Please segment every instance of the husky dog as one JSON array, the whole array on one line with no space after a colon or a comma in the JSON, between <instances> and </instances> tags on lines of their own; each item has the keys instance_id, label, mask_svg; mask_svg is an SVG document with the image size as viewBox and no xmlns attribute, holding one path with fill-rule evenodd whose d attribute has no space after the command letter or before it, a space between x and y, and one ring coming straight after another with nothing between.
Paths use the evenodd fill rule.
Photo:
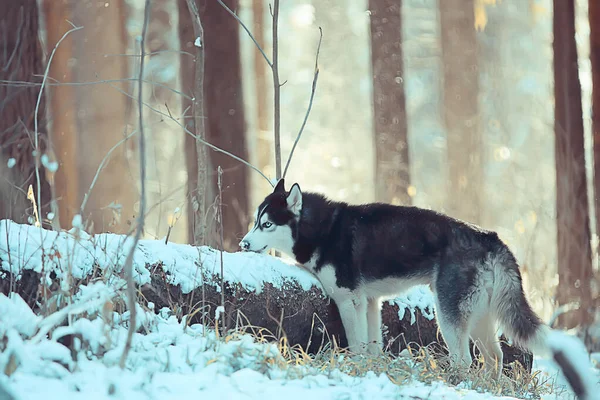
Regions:
<instances>
[{"instance_id":1,"label":"husky dog","mask_svg":"<svg viewBox=\"0 0 600 400\"><path fill-rule=\"evenodd\" d=\"M484 358L484 367L501 376L503 355L498 339L496 324L520 346L559 358L546 342L550 330L532 310L523 292L521 275L514 255L495 233L430 210L378 203L355 205L331 201L317 193L302 193L297 183L287 192L282 179L256 210L253 227L239 244L243 251L263 252L274 249L289 255L317 276L327 294L337 305L345 330L350 351L376 353L382 350L381 300L393 298L415 285L429 284L436 297L436 318L453 362L470 367L469 337L477 345ZM575 367L562 357L565 373Z\"/></svg>"}]
</instances>

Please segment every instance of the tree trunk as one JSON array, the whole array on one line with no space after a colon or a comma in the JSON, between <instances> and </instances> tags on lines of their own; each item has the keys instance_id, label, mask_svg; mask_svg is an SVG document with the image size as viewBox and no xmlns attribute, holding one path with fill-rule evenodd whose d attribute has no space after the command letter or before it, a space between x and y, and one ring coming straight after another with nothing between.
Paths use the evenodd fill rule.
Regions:
<instances>
[{"instance_id":1,"label":"tree trunk","mask_svg":"<svg viewBox=\"0 0 600 400\"><path fill-rule=\"evenodd\" d=\"M269 170L274 170L274 160L272 132L270 128L269 118L271 114L268 109L269 103L267 95L271 90L268 83L268 65L257 48L253 50L256 111L256 124L257 130L255 134L255 148L256 166L265 173ZM252 0L253 28L253 34L257 42L263 50L266 50L265 36L264 9L264 0ZM268 193L272 188L261 176L253 181L252 185L256 185L260 189L260 193Z\"/></svg>"},{"instance_id":2,"label":"tree trunk","mask_svg":"<svg viewBox=\"0 0 600 400\"><path fill-rule=\"evenodd\" d=\"M26 195L28 186L32 184L37 202L38 190L41 195L42 214L40 218L45 217L50 198L50 190L43 166L40 166L41 189L36 184L34 149L35 135L34 125L36 105L41 88L40 84L44 73L43 56L38 37L39 32L38 11L36 0L13 0L0 2L0 81L0 145L2 149L0 156L0 218L8 218L20 222L26 222L28 216L34 216L33 207ZM39 155L45 154L47 147L47 127L44 96L42 96L38 114L38 129ZM22 84L26 81L32 85Z\"/></svg>"},{"instance_id":3,"label":"tree trunk","mask_svg":"<svg viewBox=\"0 0 600 400\"><path fill-rule=\"evenodd\" d=\"M596 224L596 234L600 236L600 3L596 0L589 0L589 10L588 8L590 31L590 51L592 84L592 131L594 163L594 175L593 177L595 194L594 199L594 205Z\"/></svg>"},{"instance_id":4,"label":"tree trunk","mask_svg":"<svg viewBox=\"0 0 600 400\"><path fill-rule=\"evenodd\" d=\"M371 56L373 80L373 104L374 132L376 148L375 172L376 200L398 204L411 205L411 198L408 191L410 183L410 173L407 128L406 104L404 86L404 72L402 42L402 20L401 16L402 0L369 0L369 5L371 28Z\"/></svg>"},{"instance_id":5,"label":"tree trunk","mask_svg":"<svg viewBox=\"0 0 600 400\"><path fill-rule=\"evenodd\" d=\"M75 87L67 85L53 85L46 89L49 96L49 114L51 118L50 137L59 164L54 183L56 192L59 214L54 218L59 218L60 226L69 229L71 225L73 216L78 213L81 200L79 195L78 142L76 119L77 114L76 110ZM65 0L46 0L43 2L46 25L47 46L46 51L49 55L67 31L72 28L68 21L72 20L71 5ZM57 49L49 70L49 76L55 82L73 82L73 66L69 61L73 56L73 42L81 32L74 32L65 38Z\"/></svg>"},{"instance_id":6,"label":"tree trunk","mask_svg":"<svg viewBox=\"0 0 600 400\"><path fill-rule=\"evenodd\" d=\"M478 108L479 85L478 80L478 49L475 28L473 0L439 0L442 52L443 76L444 80L443 95L444 119L447 133L447 147L449 178L449 211L451 215L473 223L480 222L482 179L481 153L482 147Z\"/></svg>"},{"instance_id":7,"label":"tree trunk","mask_svg":"<svg viewBox=\"0 0 600 400\"><path fill-rule=\"evenodd\" d=\"M180 83L182 92L193 98L194 92L194 64L193 62L195 53L192 21L186 0L177 0L178 7L179 21L178 25L180 44ZM195 240L195 221L198 215L194 211L194 197L197 186L197 154L195 144L195 139L185 132L184 144L185 142L185 157L187 176L188 218L188 242L199 245ZM194 123L192 116L192 101L184 97L181 97L181 107L184 117L181 123L191 132L195 132Z\"/></svg>"},{"instance_id":8,"label":"tree trunk","mask_svg":"<svg viewBox=\"0 0 600 400\"><path fill-rule=\"evenodd\" d=\"M205 101L207 137L209 142L243 159L247 159L244 111L242 92L239 34L239 24L218 2L211 0L200 1L200 14L203 24L205 40L204 46L205 62ZM216 188L217 175L216 171L219 166L223 169L223 190L222 194L223 218L222 222L214 221L213 233L220 229L221 222L224 235L224 248L228 250L238 249L238 241L247 230L249 209L248 200L248 170L246 166L225 154L211 150L210 157L212 187ZM237 9L237 0L228 0L224 2L233 10ZM212 203L215 198L208 198L208 204Z\"/></svg>"},{"instance_id":9,"label":"tree trunk","mask_svg":"<svg viewBox=\"0 0 600 400\"><path fill-rule=\"evenodd\" d=\"M196 245L207 244L205 239L206 233L207 201L215 196L207 173L207 166L209 162L208 151L204 145L198 145L194 137L186 133L184 141L186 150L185 155L188 178L188 234L189 242ZM180 71L182 91L192 98L196 97L196 68L200 51L194 44L196 39L194 31L194 22L186 0L178 0L179 12L179 25L180 47L182 52L180 60ZM195 111L193 101L182 97L182 108L185 116L183 123L189 131L206 139L205 129L196 126L194 115ZM202 172L202 182L200 186L205 189L199 193L199 172ZM204 97L203 90L197 97ZM198 167L204 165L203 170Z\"/></svg>"},{"instance_id":10,"label":"tree trunk","mask_svg":"<svg viewBox=\"0 0 600 400\"><path fill-rule=\"evenodd\" d=\"M131 101L123 92L135 93L135 85L118 81L129 77L128 58L121 56L127 52L125 33L126 7L124 0L114 0L109 3L86 0L81 0L73 3L73 23L84 28L74 41L74 79L78 82L95 82L105 80L118 80L111 82L77 86L76 92L77 112L78 145L79 197L80 202L88 191L100 164L112 147L121 142L111 155L109 161L102 170L85 207L83 218L90 223L89 230L96 232L129 232L136 217L136 204L138 200L137 163L133 157L136 148L133 140L122 142L130 132L127 125ZM106 31L114 34L107 35Z\"/></svg>"},{"instance_id":11,"label":"tree trunk","mask_svg":"<svg viewBox=\"0 0 600 400\"><path fill-rule=\"evenodd\" d=\"M555 135L557 234L559 282L557 295L559 304L579 303L578 311L565 315L558 320L560 324L567 327L586 326L590 321L591 290L592 270L588 203L584 151L584 133L582 115L581 90L578 73L578 65L575 30L574 0L554 0L553 28L554 32L553 48L554 52L555 104Z\"/></svg>"}]
</instances>

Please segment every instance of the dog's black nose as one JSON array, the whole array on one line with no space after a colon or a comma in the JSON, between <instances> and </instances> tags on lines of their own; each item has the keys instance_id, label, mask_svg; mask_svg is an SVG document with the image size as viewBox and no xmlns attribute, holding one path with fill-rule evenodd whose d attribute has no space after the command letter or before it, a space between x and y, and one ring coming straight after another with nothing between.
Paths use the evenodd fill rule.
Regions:
<instances>
[{"instance_id":1,"label":"dog's black nose","mask_svg":"<svg viewBox=\"0 0 600 400\"><path fill-rule=\"evenodd\" d=\"M247 251L249 249L250 245L251 244L247 241L243 240L239 243L240 248L244 251Z\"/></svg>"}]
</instances>

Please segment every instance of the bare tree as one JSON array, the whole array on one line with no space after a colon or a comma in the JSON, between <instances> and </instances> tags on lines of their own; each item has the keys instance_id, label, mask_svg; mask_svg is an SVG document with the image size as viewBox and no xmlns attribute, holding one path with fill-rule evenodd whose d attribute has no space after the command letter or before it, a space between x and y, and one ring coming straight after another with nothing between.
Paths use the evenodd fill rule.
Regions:
<instances>
[{"instance_id":1,"label":"bare tree","mask_svg":"<svg viewBox=\"0 0 600 400\"><path fill-rule=\"evenodd\" d=\"M592 267L591 256L588 200L586 181L584 143L584 132L582 116L581 89L578 72L578 62L575 35L575 21L574 0L554 0L553 30L554 34L553 49L554 55L555 103L555 146L556 180L557 235L559 280L557 296L559 304L578 303L579 307L577 312L561 316L559 320L560 324L570 327L588 325L590 320Z\"/></svg>"},{"instance_id":2,"label":"bare tree","mask_svg":"<svg viewBox=\"0 0 600 400\"><path fill-rule=\"evenodd\" d=\"M440 20L442 36L443 96L444 118L447 134L447 147L449 174L449 210L452 215L477 224L480 219L482 178L481 157L482 145L478 109L479 80L478 75L478 50L474 14L474 0L439 0Z\"/></svg>"},{"instance_id":3,"label":"bare tree","mask_svg":"<svg viewBox=\"0 0 600 400\"><path fill-rule=\"evenodd\" d=\"M402 42L402 35L401 0L369 0L369 5L371 28L371 55L373 82L374 131L376 148L376 164L375 168L376 198L381 201L407 205L411 204L411 198L408 192L410 181L409 156L405 92L404 87L404 72Z\"/></svg>"},{"instance_id":4,"label":"bare tree","mask_svg":"<svg viewBox=\"0 0 600 400\"><path fill-rule=\"evenodd\" d=\"M40 92L42 77L44 73L43 56L39 39L38 7L36 0L17 0L0 2L0 182L0 218L9 218L19 222L27 222L26 211L30 206L26 193L29 185L33 185L35 191L41 191L41 204L45 211L50 199L50 193L48 183L44 176L44 167L40 165L42 186L37 188L35 173L37 155L38 165L41 156L47 150L47 140L45 102L43 97L38 111L37 120L39 148L35 148L34 143L36 111L36 105Z\"/></svg>"}]
</instances>

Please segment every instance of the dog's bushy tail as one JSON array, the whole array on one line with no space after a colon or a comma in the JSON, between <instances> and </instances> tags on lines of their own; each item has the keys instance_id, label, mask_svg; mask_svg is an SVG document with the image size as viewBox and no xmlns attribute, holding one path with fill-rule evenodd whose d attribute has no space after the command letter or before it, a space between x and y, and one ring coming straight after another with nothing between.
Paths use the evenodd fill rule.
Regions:
<instances>
[{"instance_id":1,"label":"dog's bushy tail","mask_svg":"<svg viewBox=\"0 0 600 400\"><path fill-rule=\"evenodd\" d=\"M514 341L516 345L527 349L540 356L553 359L561 369L567 381L579 400L590 400L598 398L594 392L595 378L591 372L592 368L588 354L582 342L577 338L555 330L544 324L531 307L524 294L521 276L516 262L512 260L507 264L497 265L494 275L494 287L491 305L497 316L504 333Z\"/></svg>"}]
</instances>

